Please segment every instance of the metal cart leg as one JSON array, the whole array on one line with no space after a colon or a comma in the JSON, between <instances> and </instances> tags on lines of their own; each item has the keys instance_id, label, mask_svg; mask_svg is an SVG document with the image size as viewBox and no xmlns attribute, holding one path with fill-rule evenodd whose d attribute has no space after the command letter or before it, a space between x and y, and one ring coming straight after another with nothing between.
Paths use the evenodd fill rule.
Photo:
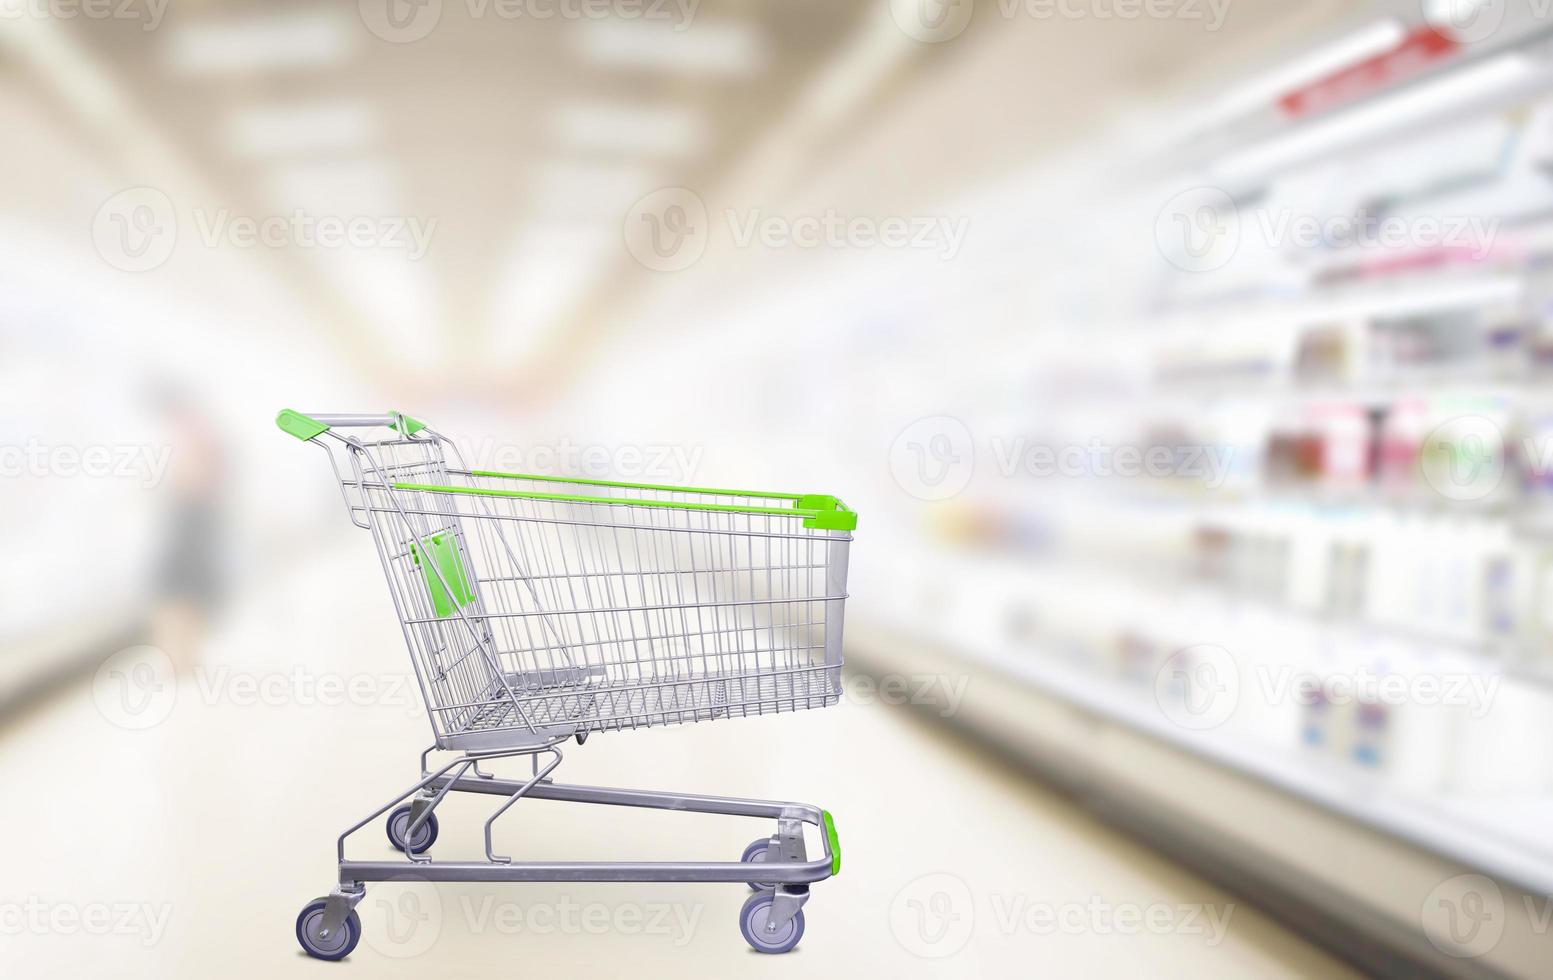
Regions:
<instances>
[{"instance_id":1,"label":"metal cart leg","mask_svg":"<svg viewBox=\"0 0 1553 980\"><path fill-rule=\"evenodd\" d=\"M562 756L559 750L552 748L553 759L542 771L537 769L537 754L533 757L536 768L533 777L516 790L491 816L486 822L484 830L486 856L488 860L494 863L507 864L513 862L511 857L496 856L493 849L492 830L494 822L514 804L532 790L534 786L547 776L561 763ZM457 784L456 778L443 788L443 792ZM494 779L494 776L483 776L487 779Z\"/></svg>"}]
</instances>

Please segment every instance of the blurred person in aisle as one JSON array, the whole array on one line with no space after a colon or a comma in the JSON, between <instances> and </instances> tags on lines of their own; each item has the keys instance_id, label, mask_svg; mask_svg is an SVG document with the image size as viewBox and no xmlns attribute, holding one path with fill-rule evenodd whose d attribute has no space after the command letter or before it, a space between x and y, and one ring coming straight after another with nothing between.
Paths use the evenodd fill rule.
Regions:
<instances>
[{"instance_id":1,"label":"blurred person in aisle","mask_svg":"<svg viewBox=\"0 0 1553 980\"><path fill-rule=\"evenodd\" d=\"M154 591L150 611L151 643L166 653L180 674L188 674L197 663L210 620L218 613L225 597L222 543L225 539L225 493L228 461L210 416L185 387L164 380L152 391L151 399L154 410L163 419L172 449L164 495L159 552L154 569Z\"/></svg>"}]
</instances>

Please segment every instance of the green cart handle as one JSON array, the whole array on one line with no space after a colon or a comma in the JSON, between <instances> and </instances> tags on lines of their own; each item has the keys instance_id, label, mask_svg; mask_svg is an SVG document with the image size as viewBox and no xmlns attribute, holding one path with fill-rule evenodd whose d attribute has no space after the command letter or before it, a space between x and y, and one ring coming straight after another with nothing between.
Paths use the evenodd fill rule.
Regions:
<instances>
[{"instance_id":1,"label":"green cart handle","mask_svg":"<svg viewBox=\"0 0 1553 980\"><path fill-rule=\"evenodd\" d=\"M847 531L856 529L857 515L835 496L826 494L791 494L762 491L728 490L477 470L463 471L474 477L564 483L644 491L663 491L702 495L781 499L793 502L791 507L773 507L543 493L534 491L396 482L392 488L399 490L514 498L618 506L637 506L704 511L720 511L801 517L806 528ZM302 441L311 441L337 427L387 427L410 437L426 428L425 423L396 411L379 414L309 414L286 409L278 413L276 423L281 430Z\"/></svg>"}]
</instances>

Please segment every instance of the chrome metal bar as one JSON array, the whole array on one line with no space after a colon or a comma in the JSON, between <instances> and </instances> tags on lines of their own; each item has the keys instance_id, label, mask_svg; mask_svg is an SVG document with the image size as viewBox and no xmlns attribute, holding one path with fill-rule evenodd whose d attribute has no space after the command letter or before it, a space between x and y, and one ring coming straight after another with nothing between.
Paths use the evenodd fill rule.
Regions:
<instances>
[{"instance_id":1,"label":"chrome metal bar","mask_svg":"<svg viewBox=\"0 0 1553 980\"><path fill-rule=\"evenodd\" d=\"M562 761L562 754L558 749L550 748L553 759L542 771L537 768L537 753L530 756L535 768L532 777L511 794L509 798L488 818L484 827L486 859L494 863L511 863L512 859L508 857L498 856L494 853L492 836L494 822L513 805L527 794L542 779L549 775ZM459 778L455 777L444 787L441 792L445 793L457 784ZM484 777L488 783L494 777Z\"/></svg>"},{"instance_id":2,"label":"chrome metal bar","mask_svg":"<svg viewBox=\"0 0 1553 980\"><path fill-rule=\"evenodd\" d=\"M475 862L429 862L410 866L403 862L344 861L339 863L339 880L342 885L397 879L411 872L416 880L451 882L476 882L573 881L738 883L748 881L753 866L740 862L518 862L506 864ZM762 880L780 884L809 884L830 878L830 860L816 860L800 865L760 863L757 874Z\"/></svg>"},{"instance_id":3,"label":"chrome metal bar","mask_svg":"<svg viewBox=\"0 0 1553 980\"><path fill-rule=\"evenodd\" d=\"M557 783L542 779L527 794L530 798L718 814L779 819L794 819L816 826L822 825L822 811L819 807L797 803ZM516 781L499 779L479 780L464 777L453 781L456 791L510 796L520 785Z\"/></svg>"}]
</instances>

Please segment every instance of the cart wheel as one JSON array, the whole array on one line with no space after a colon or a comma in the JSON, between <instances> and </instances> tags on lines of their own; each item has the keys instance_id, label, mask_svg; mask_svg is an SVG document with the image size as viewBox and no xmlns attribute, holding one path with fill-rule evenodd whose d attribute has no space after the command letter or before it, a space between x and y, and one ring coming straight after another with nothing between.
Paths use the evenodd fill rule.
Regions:
<instances>
[{"instance_id":1,"label":"cart wheel","mask_svg":"<svg viewBox=\"0 0 1553 980\"><path fill-rule=\"evenodd\" d=\"M343 928L326 937L319 935L327 899L319 898L306 905L298 916L296 923L296 936L304 951L311 957L331 961L342 960L353 951L361 938L361 926L359 917L354 910L349 912Z\"/></svg>"},{"instance_id":2,"label":"cart wheel","mask_svg":"<svg viewBox=\"0 0 1553 980\"><path fill-rule=\"evenodd\" d=\"M768 850L771 842L767 837L755 841L746 847L741 858L742 863L757 863L767 860ZM775 887L775 883L751 881L747 884L752 890L757 891L769 890Z\"/></svg>"},{"instance_id":3,"label":"cart wheel","mask_svg":"<svg viewBox=\"0 0 1553 980\"><path fill-rule=\"evenodd\" d=\"M409 826L411 818L411 806L407 804L394 810L389 816L386 826L386 831L389 842L398 850L406 850L405 833ZM429 849L438 837L438 822L435 814L430 814L409 843L409 851L414 854L420 854Z\"/></svg>"},{"instance_id":4,"label":"cart wheel","mask_svg":"<svg viewBox=\"0 0 1553 980\"><path fill-rule=\"evenodd\" d=\"M765 929L773 904L773 897L769 894L759 893L748 897L741 910L740 919L741 932L751 947L759 953L778 954L789 952L797 946L804 933L804 918L801 910L781 929L773 933Z\"/></svg>"}]
</instances>

